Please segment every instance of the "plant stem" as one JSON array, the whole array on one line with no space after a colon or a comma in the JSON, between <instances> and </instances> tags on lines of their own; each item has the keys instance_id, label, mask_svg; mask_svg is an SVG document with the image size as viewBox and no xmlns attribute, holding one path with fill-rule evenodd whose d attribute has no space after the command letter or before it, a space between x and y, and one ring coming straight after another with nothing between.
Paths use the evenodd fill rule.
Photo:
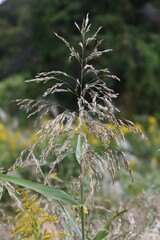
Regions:
<instances>
[{"instance_id":1,"label":"plant stem","mask_svg":"<svg viewBox=\"0 0 160 240\"><path fill-rule=\"evenodd\" d=\"M85 224L84 209L84 186L83 177L82 177L80 189L80 193L81 209L81 226L82 236L82 240L85 240ZM84 70L84 54L85 48L84 44L85 40L85 34L82 34L82 45L83 45L81 57L81 74L80 78L81 90L80 95L82 94L83 86ZM82 128L81 131L82 133ZM82 172L82 167L81 170ZM81 126L80 127L81 129ZM82 149L81 150L82 152Z\"/></svg>"},{"instance_id":2,"label":"plant stem","mask_svg":"<svg viewBox=\"0 0 160 240\"><path fill-rule=\"evenodd\" d=\"M83 74L84 68L84 52L85 48L84 45L85 39L85 35L82 35L82 44L83 46L81 56L81 69L80 80L81 90L80 95L82 92L83 88L82 84L83 86L83 82L84 72Z\"/></svg>"},{"instance_id":3,"label":"plant stem","mask_svg":"<svg viewBox=\"0 0 160 240\"><path fill-rule=\"evenodd\" d=\"M34 223L33 226L33 231L35 232L33 232L35 239L36 240L41 240L41 235L40 237L39 230L37 220L34 215L32 215L33 223Z\"/></svg>"},{"instance_id":4,"label":"plant stem","mask_svg":"<svg viewBox=\"0 0 160 240\"><path fill-rule=\"evenodd\" d=\"M81 221L82 235L82 240L85 240L85 226L84 211L84 204L83 206L84 202L84 192L83 185L83 181L82 179L81 187L80 191L81 189L81 205L82 203L81 210Z\"/></svg>"}]
</instances>

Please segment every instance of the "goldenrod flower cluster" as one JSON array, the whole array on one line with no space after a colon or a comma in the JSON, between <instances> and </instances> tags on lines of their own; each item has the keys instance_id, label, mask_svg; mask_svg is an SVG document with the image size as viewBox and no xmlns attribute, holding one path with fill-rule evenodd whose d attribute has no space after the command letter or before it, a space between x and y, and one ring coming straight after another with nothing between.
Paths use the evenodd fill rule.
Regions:
<instances>
[{"instance_id":1,"label":"goldenrod flower cluster","mask_svg":"<svg viewBox=\"0 0 160 240\"><path fill-rule=\"evenodd\" d=\"M16 225L13 230L13 232L11 236L12 238L16 237L20 237L17 239L26 240L44 240L61 239L65 236L69 235L63 232L59 231L57 226L56 228L56 224L58 224L58 218L49 214L40 206L40 202L37 201L37 196L33 196L31 197L27 194L25 190L21 189L19 191L22 196L22 204L21 208L18 208L16 218ZM47 224L50 223L51 225L50 229L44 226ZM57 231L52 232L51 229L52 226Z\"/></svg>"}]
</instances>

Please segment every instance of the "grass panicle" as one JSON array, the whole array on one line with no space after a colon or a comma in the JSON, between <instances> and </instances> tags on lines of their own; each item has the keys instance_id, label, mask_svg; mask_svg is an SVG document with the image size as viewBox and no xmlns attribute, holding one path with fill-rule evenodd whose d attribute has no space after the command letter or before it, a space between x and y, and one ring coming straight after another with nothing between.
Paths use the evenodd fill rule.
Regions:
<instances>
[{"instance_id":1,"label":"grass panicle","mask_svg":"<svg viewBox=\"0 0 160 240\"><path fill-rule=\"evenodd\" d=\"M65 39L57 33L54 34L65 44L69 51L69 63L73 60L76 65L77 73L73 76L66 72L55 70L40 73L34 78L25 82L30 83L43 84L49 83L50 86L44 91L38 100L22 99L15 100L20 108L25 110L30 118L34 116L37 118L36 122L41 124L37 133L39 140L32 146L22 152L13 165L8 170L9 174L19 167L35 166L37 177L39 173L44 179L44 184L51 185L49 180L57 165L62 163L69 156L74 155L79 167L79 176L77 179L77 183L79 195L77 198L80 205L80 214L81 224L79 228L74 224L77 234L82 236L81 240L85 240L87 231L85 212L84 214L86 198L85 189L86 182L89 187L89 191L90 200L93 195L96 187L99 186L99 180L104 172L108 171L111 176L113 182L114 182L116 171L123 166L130 174L133 180L132 172L125 154L121 148L121 141L124 137L123 128L127 129L131 132L141 134L140 130L130 121L118 118L119 109L116 108L113 102L119 95L112 89L108 87L108 80L120 81L118 77L110 73L109 68L97 68L95 62L103 55L113 50L107 49L102 50L102 40L98 40L98 34L101 29L101 26L94 34L90 34L91 25L89 22L89 15L87 14L83 21L81 26L75 23L77 29L81 36L81 40L75 48ZM72 111L54 101L53 100L58 93L62 97L67 94L72 95L76 105L76 110ZM56 108L60 109L59 113L54 118L43 124L43 119ZM84 125L87 130L99 144L100 149L95 148L90 142L88 138L88 134L84 130ZM16 196L10 184L6 182L4 185L7 189L11 197ZM57 139L64 137L64 141L61 145ZM95 239L103 239L98 237L102 234L97 232ZM43 173L42 166L46 166L47 172ZM72 219L67 211L68 219ZM19 233L17 228L15 235ZM106 236L106 232L101 233ZM39 154L36 153L39 148ZM71 220L72 224L75 221ZM25 185L29 182L25 182Z\"/></svg>"},{"instance_id":2,"label":"grass panicle","mask_svg":"<svg viewBox=\"0 0 160 240\"><path fill-rule=\"evenodd\" d=\"M114 106L113 101L118 95L106 85L109 78L119 81L119 78L111 74L108 68L97 69L92 62L103 54L105 54L111 51L111 49L101 50L100 47L102 40L97 40L97 36L101 28L98 29L93 35L89 36L91 24L90 25L88 13L85 19L84 18L81 28L76 22L75 25L81 35L81 42L79 42L80 49L74 47L65 39L56 33L55 34L66 46L70 51L69 60L70 61L75 58L79 67L79 73L76 77L62 71L54 71L40 73L33 79L25 81L29 83L53 82L53 86L46 89L42 95L41 100L31 100L27 99L23 100L17 100L19 107L27 111L29 117L38 114L43 118L54 107L62 107L50 100L55 93L61 93L66 92L76 97L77 105L77 111L75 112L66 109L52 120L50 120L47 124L42 126L39 132L40 140L35 146L28 150L30 156L25 159L29 164L35 164L35 162L30 160L34 158L34 151L39 144L49 138L47 146L42 151L38 159L39 167L47 162L47 158L54 152L56 153L56 157L50 165L49 175L54 170L56 165L60 163L70 154L76 153L76 149L71 146L74 139L81 135L82 145L82 153L80 157L81 179L87 174L93 191L93 181L92 176L97 177L97 180L100 175L100 165L107 169L111 175L113 182L115 175L115 170L120 168L120 158L124 162L125 168L131 173L128 162L120 148L120 137L125 138L121 128L126 127L130 131L135 133L139 132L132 122L126 120L118 119L116 112L120 111ZM83 124L87 125L88 131L92 133L95 139L98 139L103 147L103 151L99 152L95 151L88 141L87 136L82 129ZM65 141L62 146L58 145L56 140L63 135L67 135L68 137ZM13 168L22 164L23 153L17 160ZM90 43L93 48L92 50L87 50ZM107 124L112 124L112 130ZM75 127L75 122L78 122L78 126Z\"/></svg>"}]
</instances>

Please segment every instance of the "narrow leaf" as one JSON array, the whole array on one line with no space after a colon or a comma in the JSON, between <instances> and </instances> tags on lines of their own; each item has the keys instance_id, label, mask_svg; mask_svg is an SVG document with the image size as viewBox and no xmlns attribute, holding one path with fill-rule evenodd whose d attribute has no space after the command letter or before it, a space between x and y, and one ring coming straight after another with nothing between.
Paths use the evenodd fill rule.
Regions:
<instances>
[{"instance_id":1,"label":"narrow leaf","mask_svg":"<svg viewBox=\"0 0 160 240\"><path fill-rule=\"evenodd\" d=\"M82 143L81 134L79 134L78 137L76 151L76 158L79 164L80 164L81 157L82 153Z\"/></svg>"},{"instance_id":2,"label":"narrow leaf","mask_svg":"<svg viewBox=\"0 0 160 240\"><path fill-rule=\"evenodd\" d=\"M127 209L124 210L119 212L114 215L111 219L105 226L105 228L104 226L105 230L99 231L93 239L94 240L102 240L108 235L109 231L110 228L114 220L120 216L127 211L129 210Z\"/></svg>"},{"instance_id":3,"label":"narrow leaf","mask_svg":"<svg viewBox=\"0 0 160 240\"><path fill-rule=\"evenodd\" d=\"M10 176L0 173L0 180L3 180L11 182L11 183L19 185L33 190L47 197L70 204L75 205L79 205L81 204L65 192L62 190L53 188L42 184L33 182L28 180L18 178Z\"/></svg>"},{"instance_id":4,"label":"narrow leaf","mask_svg":"<svg viewBox=\"0 0 160 240\"><path fill-rule=\"evenodd\" d=\"M78 238L82 239L82 235L77 225L76 224L67 210L61 203L60 205L68 219L76 234Z\"/></svg>"},{"instance_id":5,"label":"narrow leaf","mask_svg":"<svg viewBox=\"0 0 160 240\"><path fill-rule=\"evenodd\" d=\"M115 214L111 219L105 226L105 229L108 230L109 230L109 229L111 226L114 220L120 216L124 213L128 211L128 209L124 209L126 210L123 210Z\"/></svg>"},{"instance_id":6,"label":"narrow leaf","mask_svg":"<svg viewBox=\"0 0 160 240\"><path fill-rule=\"evenodd\" d=\"M62 221L64 229L65 232L69 234L69 226L67 226L66 222ZM65 240L72 240L70 235L66 237L65 236Z\"/></svg>"},{"instance_id":7,"label":"narrow leaf","mask_svg":"<svg viewBox=\"0 0 160 240\"><path fill-rule=\"evenodd\" d=\"M105 238L107 236L108 232L105 231L107 230L103 230L99 232L98 232L94 238L92 239L95 240L101 240Z\"/></svg>"}]
</instances>

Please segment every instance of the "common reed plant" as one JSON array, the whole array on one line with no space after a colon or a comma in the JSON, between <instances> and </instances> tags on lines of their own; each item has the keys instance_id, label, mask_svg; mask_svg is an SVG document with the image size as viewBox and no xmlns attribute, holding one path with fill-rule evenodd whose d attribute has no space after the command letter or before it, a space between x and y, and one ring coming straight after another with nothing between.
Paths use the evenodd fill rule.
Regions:
<instances>
[{"instance_id":1,"label":"common reed plant","mask_svg":"<svg viewBox=\"0 0 160 240\"><path fill-rule=\"evenodd\" d=\"M108 68L96 68L94 63L97 59L111 51L111 49L101 50L102 40L96 40L101 27L92 35L90 32L91 23L90 25L88 14L83 20L81 27L76 22L75 25L81 36L81 40L77 47L73 47L66 39L56 33L55 34L66 46L69 51L69 62L73 60L77 70L77 75L73 76L70 74L62 71L56 70L40 73L33 79L25 81L28 83L49 83L54 85L46 89L41 98L37 100L23 99L19 99L16 101L19 106L27 111L29 117L36 115L39 122L51 111L57 107L61 109L61 113L57 115L54 119L49 120L47 124L42 124L38 132L39 141L30 148L23 151L20 156L9 170L10 173L18 167L36 165L36 174L40 173L44 179L44 184L50 185L50 175L54 172L57 165L62 164L66 157L74 154L79 166L79 175L76 180L77 192L76 200L79 202L80 214L79 214L81 225L75 228L81 233L74 237L66 239L89 239L100 240L107 236L107 232L99 233L94 236L91 231L89 234L85 222L85 204L88 194L91 204L93 201L94 192L99 185L99 181L104 171L108 171L114 183L116 171L123 167L127 170L133 180L131 169L123 151L120 149L120 139L124 139L124 134L121 128L125 128L134 133L141 133L131 121L118 118L116 114L120 111L114 105L113 100L117 98L118 94L112 89L107 86L108 80L111 79L119 81L119 78L111 74ZM53 101L54 94L59 94L63 98L63 93L72 95L76 102L77 110L73 111L64 107ZM87 134L83 129L84 125L94 138L98 140L101 146L101 151L95 149L88 140ZM47 143L42 150L39 156L36 155L36 150L42 143ZM62 145L58 143L57 139L62 136L66 137ZM49 166L49 170L46 175L42 169L44 165ZM48 160L54 154L54 160L49 164ZM89 187L87 194L84 185ZM76 147L71 144L75 141L77 142Z\"/></svg>"}]
</instances>

